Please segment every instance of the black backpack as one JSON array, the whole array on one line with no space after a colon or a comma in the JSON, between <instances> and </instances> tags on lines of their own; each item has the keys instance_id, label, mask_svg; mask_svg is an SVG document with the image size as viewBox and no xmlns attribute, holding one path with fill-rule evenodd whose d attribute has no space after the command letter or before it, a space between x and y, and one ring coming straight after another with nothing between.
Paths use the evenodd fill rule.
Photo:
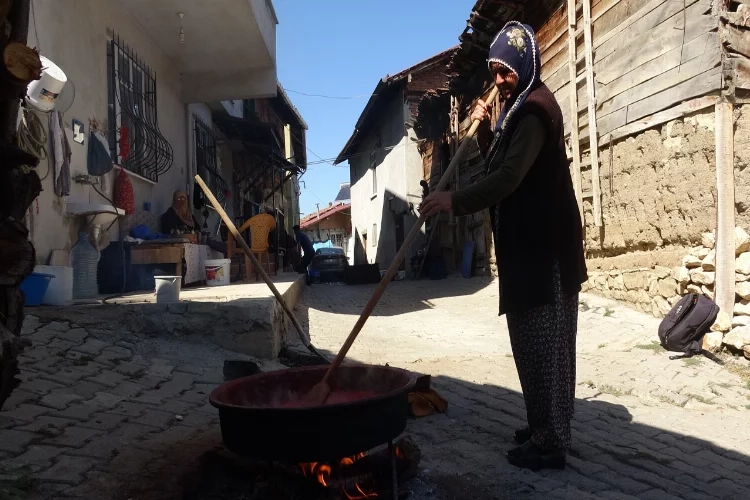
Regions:
<instances>
[{"instance_id":1,"label":"black backpack","mask_svg":"<svg viewBox=\"0 0 750 500\"><path fill-rule=\"evenodd\" d=\"M677 359L688 358L698 354L702 354L717 362L717 358L703 350L701 346L704 335L709 332L719 313L719 306L706 296L698 294L687 294L677 302L661 323L658 329L658 333L661 345L668 351L683 353L679 356L671 356L670 359Z\"/></svg>"}]
</instances>

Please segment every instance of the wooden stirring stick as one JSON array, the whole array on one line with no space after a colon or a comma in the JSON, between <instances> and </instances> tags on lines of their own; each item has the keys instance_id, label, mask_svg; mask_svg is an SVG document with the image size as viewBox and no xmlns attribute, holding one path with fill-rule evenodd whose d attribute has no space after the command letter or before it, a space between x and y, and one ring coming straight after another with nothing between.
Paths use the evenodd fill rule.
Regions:
<instances>
[{"instance_id":1,"label":"wooden stirring stick","mask_svg":"<svg viewBox=\"0 0 750 500\"><path fill-rule=\"evenodd\" d=\"M313 405L324 404L331 392L329 381L335 370L339 367L362 328L374 309L386 288L393 278L411 245L416 238L427 218L426 213L421 213L417 221L412 227L384 276L364 308L354 327L321 381L313 387L306 400L306 404ZM434 191L443 191L453 174L480 124L480 120L475 119ZM486 102L494 101L498 92L497 86L493 88Z\"/></svg>"},{"instance_id":2,"label":"wooden stirring stick","mask_svg":"<svg viewBox=\"0 0 750 500\"><path fill-rule=\"evenodd\" d=\"M312 344L306 341L303 329L301 325L288 306L268 275L263 268L241 235L232 221L223 209L209 188L199 175L195 175L195 179L212 205L234 237L237 243L243 250L246 255L251 261L263 280L268 286L297 331L300 339L307 349L325 361L328 360L314 348Z\"/></svg>"}]
</instances>

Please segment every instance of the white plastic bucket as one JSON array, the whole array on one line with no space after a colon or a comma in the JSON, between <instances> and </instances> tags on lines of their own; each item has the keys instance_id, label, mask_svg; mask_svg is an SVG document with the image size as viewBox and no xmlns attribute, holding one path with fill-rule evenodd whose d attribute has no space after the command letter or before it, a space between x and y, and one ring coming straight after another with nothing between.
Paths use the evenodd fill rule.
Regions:
<instances>
[{"instance_id":1,"label":"white plastic bucket","mask_svg":"<svg viewBox=\"0 0 750 500\"><path fill-rule=\"evenodd\" d=\"M181 288L181 284L182 278L178 276L154 276L155 282L155 295L157 303L171 303L178 302Z\"/></svg>"},{"instance_id":2,"label":"white plastic bucket","mask_svg":"<svg viewBox=\"0 0 750 500\"><path fill-rule=\"evenodd\" d=\"M216 259L214 260L206 260L205 264L206 282L208 286L224 286L230 284L231 259Z\"/></svg>"},{"instance_id":3,"label":"white plastic bucket","mask_svg":"<svg viewBox=\"0 0 750 500\"><path fill-rule=\"evenodd\" d=\"M65 85L67 81L67 76L55 63L40 55L43 71L41 79L32 81L27 88L27 99L32 106L44 112L50 111L54 108L56 100Z\"/></svg>"},{"instance_id":4,"label":"white plastic bucket","mask_svg":"<svg viewBox=\"0 0 750 500\"><path fill-rule=\"evenodd\" d=\"M47 305L62 306L67 305L72 301L73 289L73 268L65 266L55 266L39 265L35 267L34 271L40 273L54 275L55 279L50 280L49 285L42 301L43 304Z\"/></svg>"}]
</instances>

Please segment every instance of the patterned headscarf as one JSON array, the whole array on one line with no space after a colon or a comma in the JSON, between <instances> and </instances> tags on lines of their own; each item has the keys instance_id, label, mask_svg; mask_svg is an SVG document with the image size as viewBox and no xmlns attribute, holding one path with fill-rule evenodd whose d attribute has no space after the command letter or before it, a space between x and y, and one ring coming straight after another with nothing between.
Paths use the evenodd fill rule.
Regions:
<instances>
[{"instance_id":1,"label":"patterned headscarf","mask_svg":"<svg viewBox=\"0 0 750 500\"><path fill-rule=\"evenodd\" d=\"M178 189L173 195L173 202L171 208L186 227L193 228L195 223L192 212L191 213L187 199L187 193ZM178 198L185 198L184 206L178 203Z\"/></svg>"},{"instance_id":2,"label":"patterned headscarf","mask_svg":"<svg viewBox=\"0 0 750 500\"><path fill-rule=\"evenodd\" d=\"M518 85L511 99L505 103L501 111L495 130L497 143L510 122L514 113L525 101L531 91L541 80L541 56L539 48L533 29L529 26L516 21L511 21L506 24L495 37L489 49L488 66L495 62L502 64L515 73L518 78Z\"/></svg>"}]
</instances>

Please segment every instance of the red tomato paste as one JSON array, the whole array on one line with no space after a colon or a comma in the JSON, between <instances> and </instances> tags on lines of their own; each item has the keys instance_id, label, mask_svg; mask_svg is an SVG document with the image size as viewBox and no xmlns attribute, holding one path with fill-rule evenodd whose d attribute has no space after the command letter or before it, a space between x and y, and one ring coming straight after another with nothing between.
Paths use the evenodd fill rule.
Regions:
<instances>
[{"instance_id":1,"label":"red tomato paste","mask_svg":"<svg viewBox=\"0 0 750 500\"><path fill-rule=\"evenodd\" d=\"M377 396L378 392L370 391L357 390L359 391L335 391L331 392L325 403L327 405L351 402L365 399ZM272 403L267 405L268 407L281 408L302 408L307 406L306 395L297 395L295 394L285 401L280 403Z\"/></svg>"}]
</instances>

